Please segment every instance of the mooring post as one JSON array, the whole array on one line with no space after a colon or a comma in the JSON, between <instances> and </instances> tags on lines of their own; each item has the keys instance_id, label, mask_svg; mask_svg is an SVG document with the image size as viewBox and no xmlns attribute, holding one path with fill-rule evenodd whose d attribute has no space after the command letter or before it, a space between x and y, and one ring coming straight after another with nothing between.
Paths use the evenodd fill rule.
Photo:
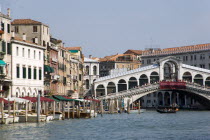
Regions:
<instances>
[{"instance_id":1,"label":"mooring post","mask_svg":"<svg viewBox=\"0 0 210 140\"><path fill-rule=\"evenodd\" d=\"M40 94L38 94L37 97L37 121L39 124L40 120Z\"/></svg>"},{"instance_id":2,"label":"mooring post","mask_svg":"<svg viewBox=\"0 0 210 140\"><path fill-rule=\"evenodd\" d=\"M54 100L53 102L53 117L55 120L55 104L56 104Z\"/></svg>"},{"instance_id":3,"label":"mooring post","mask_svg":"<svg viewBox=\"0 0 210 140\"><path fill-rule=\"evenodd\" d=\"M11 108L10 99L8 97L8 114L10 117L10 112Z\"/></svg>"},{"instance_id":4,"label":"mooring post","mask_svg":"<svg viewBox=\"0 0 210 140\"><path fill-rule=\"evenodd\" d=\"M75 101L73 101L72 107L73 105L72 113L72 117L74 120L74 109Z\"/></svg>"},{"instance_id":5,"label":"mooring post","mask_svg":"<svg viewBox=\"0 0 210 140\"><path fill-rule=\"evenodd\" d=\"M15 99L13 102L13 124L15 121L15 110L16 106L15 103Z\"/></svg>"},{"instance_id":6,"label":"mooring post","mask_svg":"<svg viewBox=\"0 0 210 140\"><path fill-rule=\"evenodd\" d=\"M68 119L70 119L70 104L68 100L67 104L68 112Z\"/></svg>"},{"instance_id":7,"label":"mooring post","mask_svg":"<svg viewBox=\"0 0 210 140\"><path fill-rule=\"evenodd\" d=\"M140 115L140 100L139 98L138 107L138 112Z\"/></svg>"},{"instance_id":8,"label":"mooring post","mask_svg":"<svg viewBox=\"0 0 210 140\"><path fill-rule=\"evenodd\" d=\"M101 118L103 115L103 101L102 99L100 104L101 112L100 110L101 113Z\"/></svg>"},{"instance_id":9,"label":"mooring post","mask_svg":"<svg viewBox=\"0 0 210 140\"><path fill-rule=\"evenodd\" d=\"M25 105L25 122L27 122L28 118L27 119L28 115L28 104L26 100Z\"/></svg>"},{"instance_id":10,"label":"mooring post","mask_svg":"<svg viewBox=\"0 0 210 140\"><path fill-rule=\"evenodd\" d=\"M128 99L127 102L127 112L129 115L130 111L130 106L129 102L130 104L130 99Z\"/></svg>"},{"instance_id":11,"label":"mooring post","mask_svg":"<svg viewBox=\"0 0 210 140\"><path fill-rule=\"evenodd\" d=\"M1 106L1 114L2 118L1 122L3 125L4 121L4 101L2 99Z\"/></svg>"}]
</instances>

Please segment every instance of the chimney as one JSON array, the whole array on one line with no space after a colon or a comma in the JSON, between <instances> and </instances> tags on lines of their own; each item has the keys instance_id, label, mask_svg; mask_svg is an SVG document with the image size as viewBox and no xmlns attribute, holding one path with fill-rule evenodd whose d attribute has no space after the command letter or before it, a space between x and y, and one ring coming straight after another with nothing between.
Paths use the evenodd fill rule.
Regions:
<instances>
[{"instance_id":1,"label":"chimney","mask_svg":"<svg viewBox=\"0 0 210 140\"><path fill-rule=\"evenodd\" d=\"M33 43L38 44L38 39L39 38L35 37L35 42Z\"/></svg>"},{"instance_id":2,"label":"chimney","mask_svg":"<svg viewBox=\"0 0 210 140\"><path fill-rule=\"evenodd\" d=\"M11 12L9 7L7 10L7 16L10 17L11 16Z\"/></svg>"},{"instance_id":3,"label":"chimney","mask_svg":"<svg viewBox=\"0 0 210 140\"><path fill-rule=\"evenodd\" d=\"M12 35L12 38L15 38L15 32L13 31L11 31Z\"/></svg>"},{"instance_id":4,"label":"chimney","mask_svg":"<svg viewBox=\"0 0 210 140\"><path fill-rule=\"evenodd\" d=\"M89 58L92 58L92 55L89 55Z\"/></svg>"},{"instance_id":5,"label":"chimney","mask_svg":"<svg viewBox=\"0 0 210 140\"><path fill-rule=\"evenodd\" d=\"M22 37L23 41L26 41L26 34L24 32Z\"/></svg>"}]
</instances>

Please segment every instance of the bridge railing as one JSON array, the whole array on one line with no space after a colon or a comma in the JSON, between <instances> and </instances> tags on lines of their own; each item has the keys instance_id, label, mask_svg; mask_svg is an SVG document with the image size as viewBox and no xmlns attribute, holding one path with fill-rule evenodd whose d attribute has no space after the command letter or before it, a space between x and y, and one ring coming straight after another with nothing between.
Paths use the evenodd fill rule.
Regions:
<instances>
[{"instance_id":1,"label":"bridge railing","mask_svg":"<svg viewBox=\"0 0 210 140\"><path fill-rule=\"evenodd\" d=\"M115 93L113 93L106 95L98 97L98 99L110 98L115 97L129 95L136 92L143 92L151 89L158 88L159 88L159 83L152 83L154 84L150 84L142 86L141 86L134 88L122 91Z\"/></svg>"}]
</instances>

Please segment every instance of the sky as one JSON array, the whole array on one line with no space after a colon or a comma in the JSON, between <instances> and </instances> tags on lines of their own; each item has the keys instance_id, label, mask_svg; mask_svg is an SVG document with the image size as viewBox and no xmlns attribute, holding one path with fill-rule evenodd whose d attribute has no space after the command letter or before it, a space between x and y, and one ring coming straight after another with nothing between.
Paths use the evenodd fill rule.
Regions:
<instances>
[{"instance_id":1,"label":"sky","mask_svg":"<svg viewBox=\"0 0 210 140\"><path fill-rule=\"evenodd\" d=\"M28 18L39 21L50 26L50 30L52 37L63 40L66 47L81 46L85 56L92 55L96 57L102 57L119 53L123 53L129 49L143 50L147 48L155 47L162 48L176 47L199 44L210 43L210 0L0 0L1 10L5 14L7 8L11 8L11 15L13 19L23 19Z\"/></svg>"}]
</instances>

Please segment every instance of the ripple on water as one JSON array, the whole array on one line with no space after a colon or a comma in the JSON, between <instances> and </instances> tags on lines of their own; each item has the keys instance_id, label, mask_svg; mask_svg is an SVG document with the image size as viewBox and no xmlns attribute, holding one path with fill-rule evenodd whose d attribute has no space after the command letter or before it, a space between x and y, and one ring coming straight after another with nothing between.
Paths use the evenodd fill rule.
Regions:
<instances>
[{"instance_id":1,"label":"ripple on water","mask_svg":"<svg viewBox=\"0 0 210 140\"><path fill-rule=\"evenodd\" d=\"M97 118L89 119L79 119L59 121L55 121L47 123L42 123L38 124L34 123L24 123L20 124L0 125L0 140L40 140L67 140L72 139L77 140L120 140L129 139L133 140L146 139L150 140L154 139L161 140L163 139L168 140L177 140L181 139L188 140L194 140L210 139L210 112L206 111L199 112L193 111L181 111L174 114L160 114L154 111L148 111L141 114L123 114L103 115L103 117L98 116Z\"/></svg>"}]
</instances>

